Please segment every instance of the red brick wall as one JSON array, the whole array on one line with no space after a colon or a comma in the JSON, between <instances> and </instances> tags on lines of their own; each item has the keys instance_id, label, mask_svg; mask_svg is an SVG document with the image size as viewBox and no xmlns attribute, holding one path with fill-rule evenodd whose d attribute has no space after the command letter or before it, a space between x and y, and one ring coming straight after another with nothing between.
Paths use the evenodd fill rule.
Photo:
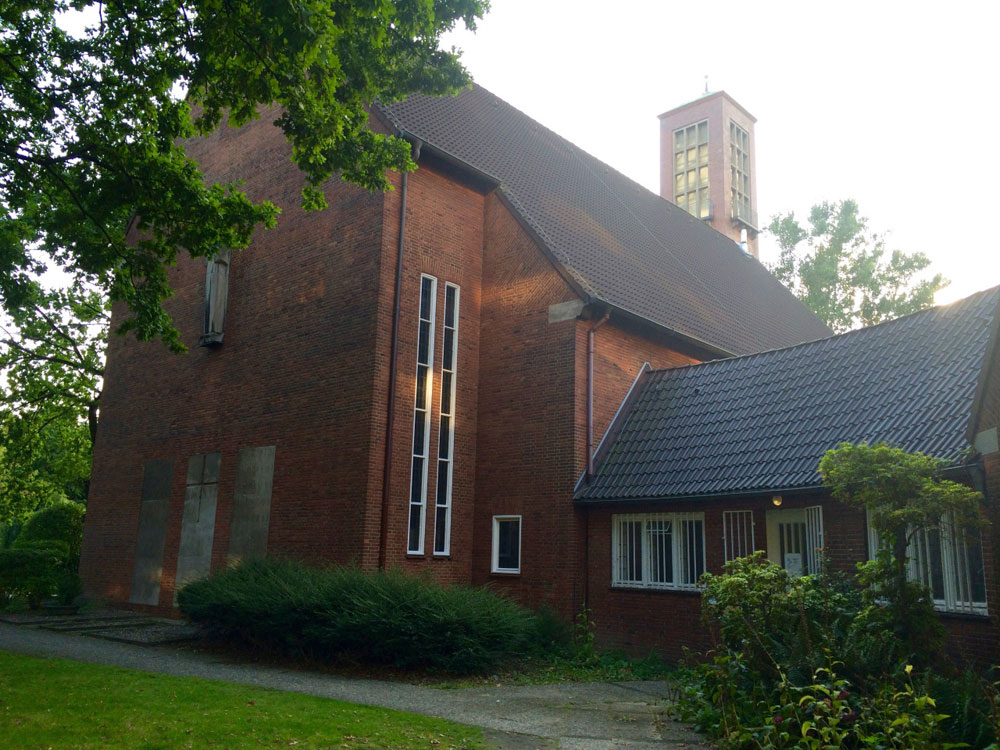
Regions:
<instances>
[{"instance_id":1,"label":"red brick wall","mask_svg":"<svg viewBox=\"0 0 1000 750\"><path fill-rule=\"evenodd\" d=\"M548 603L568 615L580 572L569 552L575 543L572 537L574 466L574 320L549 324L549 305L575 299L573 292L499 198L493 194L486 199L482 292L479 399L473 582L494 584L497 588L533 605ZM497 514L522 515L521 575L491 575L492 517Z\"/></svg>"},{"instance_id":2,"label":"red brick wall","mask_svg":"<svg viewBox=\"0 0 1000 750\"><path fill-rule=\"evenodd\" d=\"M643 332L634 325L616 318L612 318L595 331L594 351L594 449L597 447L643 365L646 361L655 369L678 367L701 361L706 357L677 344L673 344L647 331ZM586 380L588 333L596 321L579 320L576 327L576 365L578 376L576 386L576 424L578 447L577 453L580 473L585 469L586 419Z\"/></svg>"},{"instance_id":3,"label":"red brick wall","mask_svg":"<svg viewBox=\"0 0 1000 750\"><path fill-rule=\"evenodd\" d=\"M681 591L659 591L612 588L612 513L676 512L705 512L706 569L713 574L722 572L724 557L722 520L724 510L751 510L754 515L754 539L756 550L767 549L766 513L773 508L769 498L727 499L652 505L624 505L614 508L595 508L590 511L588 596L598 639L603 644L620 648L639 656L654 650L670 660L681 659L684 648L703 649L711 647L711 637L701 620L700 594ZM805 495L783 497L781 510L820 504L823 509L825 556L830 569L852 576L857 562L867 559L867 534L863 513L848 508L828 498ZM989 617L967 616L942 612L941 620L948 635L946 649L961 662L985 666L997 663L1000 653L995 603L1000 601L996 576L987 579L987 594L991 613ZM985 539L984 552L987 571L995 570L993 545Z\"/></svg>"},{"instance_id":4,"label":"red brick wall","mask_svg":"<svg viewBox=\"0 0 1000 750\"><path fill-rule=\"evenodd\" d=\"M983 456L983 465L985 472L985 508L990 527L983 532L984 563L987 574L987 602L990 615L987 621L979 618L945 617L944 623L950 636L949 641L957 657L984 665L994 665L1000 663L1000 557L996 554L1000 546L1000 452L994 452ZM992 365L988 371L977 430L987 430L1000 425L1000 352L994 352Z\"/></svg>"},{"instance_id":5,"label":"red brick wall","mask_svg":"<svg viewBox=\"0 0 1000 750\"><path fill-rule=\"evenodd\" d=\"M749 510L753 512L755 549L767 550L767 512L774 508L769 497L711 499L657 505L627 504L613 508L595 508L590 511L589 532L589 600L599 642L640 655L654 651L671 660L681 659L684 648L705 649L711 645L710 636L701 619L701 594L686 591L642 590L611 587L612 515L618 513L703 512L705 525L705 560L708 573L722 573L725 560L723 540L723 512ZM866 535L863 516L829 499L812 495L789 495L782 498L782 510L822 505L826 560L831 569L852 573L856 562L866 558Z\"/></svg>"},{"instance_id":6,"label":"red brick wall","mask_svg":"<svg viewBox=\"0 0 1000 750\"><path fill-rule=\"evenodd\" d=\"M483 233L484 195L431 167L424 159L419 170L409 175L405 232L392 472L385 562L390 567L399 566L414 572L428 571L441 581L469 583L472 567L472 519L475 505L481 288L483 268ZM431 397L431 422L424 555L407 555L407 525L409 509L410 467L413 443L414 394L419 296L421 273L437 277L437 310L433 353L434 369ZM384 214L383 271L379 293L381 301L376 352L377 381L372 432L365 538L367 564L373 565L378 557L393 287L398 238L401 190L397 190L387 195ZM451 542L449 556L434 556L434 507L436 491L445 290L448 282L460 286L452 502Z\"/></svg>"},{"instance_id":7,"label":"red brick wall","mask_svg":"<svg viewBox=\"0 0 1000 750\"><path fill-rule=\"evenodd\" d=\"M223 452L212 566L226 561L236 453L242 446L277 445L268 550L315 561L358 562L371 566L377 558L386 400L388 338L398 221L398 191L385 198L333 180L326 187L330 209L306 215L298 207L301 177L288 159L290 149L264 119L238 132L223 129L189 149L212 177L246 177L249 196L273 200L284 208L276 229L258 233L251 247L233 258L224 345L217 349L198 348L204 292L204 261L181 260L171 278L177 295L167 305L191 352L172 356L161 346L115 336L111 343L81 566L89 593L120 603L128 600L138 519L143 463L153 457L175 459L160 604L170 606L188 458L195 453ZM478 351L478 293L482 239L482 195L443 178L428 167L411 176L400 338L400 385L397 401L396 460L394 467L390 551L406 550L398 530L405 525L412 419L417 283L421 271L439 276L439 309L443 310L444 282L461 284L458 413L459 437L475 434ZM456 560L440 562L440 577L467 581L470 567L475 441L456 438L454 545L464 551ZM440 324L435 349L436 368L440 366ZM439 408L439 383L435 377L434 409ZM115 325L121 321L122 309L115 309Z\"/></svg>"}]
</instances>

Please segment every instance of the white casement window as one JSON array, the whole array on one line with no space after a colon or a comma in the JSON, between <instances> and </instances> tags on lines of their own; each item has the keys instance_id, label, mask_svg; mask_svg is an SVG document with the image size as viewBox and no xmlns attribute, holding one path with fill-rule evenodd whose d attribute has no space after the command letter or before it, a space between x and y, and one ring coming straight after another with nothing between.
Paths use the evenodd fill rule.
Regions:
<instances>
[{"instance_id":1,"label":"white casement window","mask_svg":"<svg viewBox=\"0 0 1000 750\"><path fill-rule=\"evenodd\" d=\"M723 515L723 537L725 562L739 558L749 556L755 549L753 512L749 510L725 511Z\"/></svg>"},{"instance_id":2,"label":"white casement window","mask_svg":"<svg viewBox=\"0 0 1000 750\"><path fill-rule=\"evenodd\" d=\"M434 555L447 555L450 551L450 543L455 412L460 287L448 282L445 292L445 304L443 324L443 340L441 364L441 395L439 421L439 434L434 541Z\"/></svg>"},{"instance_id":3,"label":"white casement window","mask_svg":"<svg viewBox=\"0 0 1000 750\"><path fill-rule=\"evenodd\" d=\"M430 403L433 381L433 350L435 327L437 279L422 274L420 288L415 387L413 441L410 485L407 552L422 555L424 547L429 444L430 434Z\"/></svg>"},{"instance_id":4,"label":"white casement window","mask_svg":"<svg viewBox=\"0 0 1000 750\"><path fill-rule=\"evenodd\" d=\"M612 582L613 586L673 589L696 589L699 578L705 571L704 513L659 513L655 514L612 515Z\"/></svg>"},{"instance_id":5,"label":"white casement window","mask_svg":"<svg viewBox=\"0 0 1000 750\"><path fill-rule=\"evenodd\" d=\"M229 251L221 251L207 260L206 273L204 319L203 332L199 340L199 346L209 346L221 344L223 339L224 325L228 299L228 281L230 260L231 256Z\"/></svg>"},{"instance_id":6,"label":"white casement window","mask_svg":"<svg viewBox=\"0 0 1000 750\"><path fill-rule=\"evenodd\" d=\"M936 608L940 611L987 615L985 575L981 536L978 531L966 531L956 526L950 514L943 517L939 527L912 532L907 550L907 570L909 579L924 584L930 591ZM876 555L880 546L879 537L868 518L869 546L872 558Z\"/></svg>"},{"instance_id":7,"label":"white casement window","mask_svg":"<svg viewBox=\"0 0 1000 750\"><path fill-rule=\"evenodd\" d=\"M493 516L492 564L490 569L495 573L520 573L521 519L521 515L508 515L506 516Z\"/></svg>"}]
</instances>

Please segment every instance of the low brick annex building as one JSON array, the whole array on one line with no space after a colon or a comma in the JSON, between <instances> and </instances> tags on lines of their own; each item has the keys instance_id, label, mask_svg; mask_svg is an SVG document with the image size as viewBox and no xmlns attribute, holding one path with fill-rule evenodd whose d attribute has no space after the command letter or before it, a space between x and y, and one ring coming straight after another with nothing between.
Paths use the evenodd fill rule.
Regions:
<instances>
[{"instance_id":1,"label":"low brick annex building","mask_svg":"<svg viewBox=\"0 0 1000 750\"><path fill-rule=\"evenodd\" d=\"M171 277L176 294L167 306L191 353L171 356L163 346L115 336L110 345L81 562L89 594L149 611L170 612L180 584L242 558L274 552L311 561L404 568L450 582L490 584L529 604L551 606L568 619L588 602L603 640L636 649L659 648L670 656L701 641L694 574L721 567L725 545L771 550L767 504L782 491L790 507L823 506L820 537L814 510L791 520L800 547L777 552L779 563L809 571L811 545L843 548L843 561L866 555L864 521L806 495L816 488L761 483L692 492L661 491L640 477L664 463L703 474L739 464L726 431L713 436L717 448L689 467L685 453L621 460L639 405L673 376L705 361L754 362L752 355L829 337L830 331L731 240L575 147L478 86L452 99L417 98L372 112L373 126L411 140L420 168L382 196L333 180L326 187L329 210L306 214L297 207L301 181L281 134L266 119L193 142L188 149L212 181L244 178L252 200L272 199L284 208L278 224L238 255L181 262ZM977 438L996 495L997 369L978 382L976 433L966 419L966 444ZM733 379L724 402L754 401L744 364L725 364ZM631 471L645 487L640 495L615 494L621 477ZM967 615L980 630L992 626L988 609L977 605ZM977 307L990 324L995 330L996 296ZM977 373L996 355L984 333ZM837 379L836 361L805 363ZM992 566L992 546L986 543L979 568ZM767 364L759 366L752 382L769 382ZM662 558L654 578L637 570Z\"/></svg>"}]
</instances>

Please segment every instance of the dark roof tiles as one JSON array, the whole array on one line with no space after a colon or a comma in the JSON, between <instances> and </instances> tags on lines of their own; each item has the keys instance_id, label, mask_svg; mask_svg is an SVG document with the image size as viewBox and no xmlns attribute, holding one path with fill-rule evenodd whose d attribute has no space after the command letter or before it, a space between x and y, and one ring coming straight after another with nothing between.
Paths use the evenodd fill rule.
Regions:
<instances>
[{"instance_id":1,"label":"dark roof tiles","mask_svg":"<svg viewBox=\"0 0 1000 750\"><path fill-rule=\"evenodd\" d=\"M1000 298L1000 286L948 306L930 309L884 324L788 348L649 373L620 432L590 485L580 488L577 499L595 501L681 497L809 487L821 484L816 466L824 452L842 442L885 442L955 461L968 446L968 429L979 377L987 356Z\"/></svg>"},{"instance_id":2,"label":"dark roof tiles","mask_svg":"<svg viewBox=\"0 0 1000 750\"><path fill-rule=\"evenodd\" d=\"M505 197L584 294L728 353L742 354L794 344L829 335L829 330L778 283L760 263L743 253L735 243L681 209L644 188L541 125L477 85L453 98L414 97L382 109L396 126L497 180Z\"/></svg>"}]
</instances>

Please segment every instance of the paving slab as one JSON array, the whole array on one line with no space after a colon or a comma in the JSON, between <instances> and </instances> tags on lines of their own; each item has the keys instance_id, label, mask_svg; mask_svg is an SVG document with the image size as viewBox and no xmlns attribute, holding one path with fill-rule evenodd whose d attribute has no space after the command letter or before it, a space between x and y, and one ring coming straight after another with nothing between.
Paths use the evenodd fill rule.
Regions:
<instances>
[{"instance_id":1,"label":"paving slab","mask_svg":"<svg viewBox=\"0 0 1000 750\"><path fill-rule=\"evenodd\" d=\"M523 686L488 686L463 689L441 689L396 682L362 679L238 661L191 648L143 645L86 637L78 631L60 632L0 622L0 649L17 653L73 659L165 674L205 678L291 691L434 716L486 729L487 743L497 750L637 750L710 747L687 726L669 719L668 711L673 690L668 682L569 683Z\"/></svg>"}]
</instances>

